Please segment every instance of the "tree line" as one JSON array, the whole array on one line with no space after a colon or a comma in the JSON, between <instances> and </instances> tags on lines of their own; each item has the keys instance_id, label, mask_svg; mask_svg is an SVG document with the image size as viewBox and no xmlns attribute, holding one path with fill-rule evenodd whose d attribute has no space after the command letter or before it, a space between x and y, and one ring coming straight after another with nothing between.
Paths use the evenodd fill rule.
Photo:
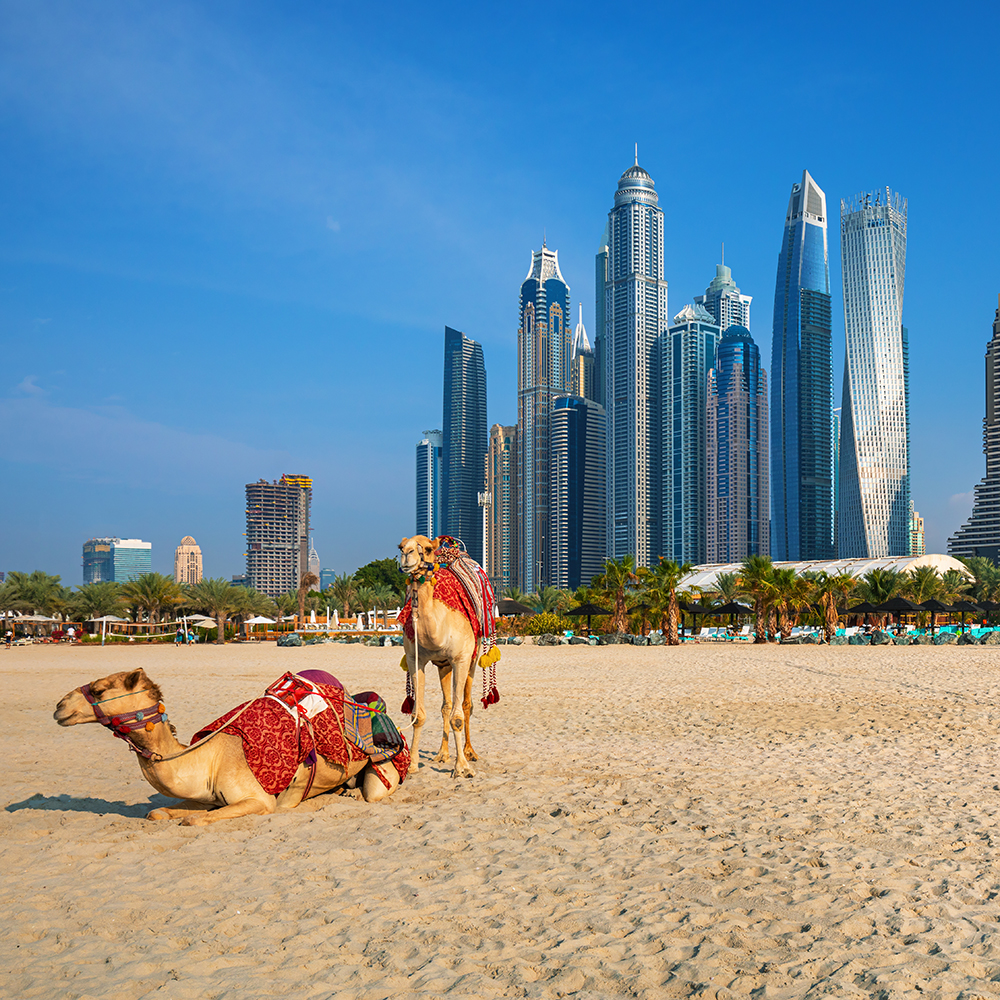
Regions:
<instances>
[{"instance_id":1,"label":"tree line","mask_svg":"<svg viewBox=\"0 0 1000 1000\"><path fill-rule=\"evenodd\" d=\"M841 609L850 602L865 601L878 605L899 596L918 604L933 598L946 603L958 600L1000 600L1000 568L985 558L962 559L973 579L953 568L940 575L934 567L922 566L905 573L890 569L873 569L859 578L846 573L807 571L799 573L789 567L775 566L769 556L749 555L735 572L719 573L713 588L681 587L682 581L693 572L693 567L661 557L654 567L636 567L633 555L616 560L607 560L603 572L575 591L546 587L528 595L514 587L505 589L503 597L518 601L537 612L561 616L578 604L593 603L611 611L604 623L609 632L644 631L651 622L661 629L668 644L679 644L678 630L682 615L682 605L711 605L749 599L755 623L755 642L762 643L788 637L795 626L805 623L822 625L828 641L836 632ZM887 616L873 616L883 625Z\"/></svg>"}]
</instances>

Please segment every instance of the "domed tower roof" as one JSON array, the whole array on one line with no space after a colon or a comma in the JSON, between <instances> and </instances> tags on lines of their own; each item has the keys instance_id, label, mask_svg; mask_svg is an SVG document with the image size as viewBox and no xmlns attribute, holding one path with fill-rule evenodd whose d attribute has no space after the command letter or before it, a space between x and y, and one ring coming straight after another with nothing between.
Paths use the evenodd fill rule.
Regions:
<instances>
[{"instance_id":1,"label":"domed tower roof","mask_svg":"<svg viewBox=\"0 0 1000 1000\"><path fill-rule=\"evenodd\" d=\"M637 151L634 164L621 175L615 197L615 207L633 201L640 201L654 205L658 204L658 197L655 191L655 184L648 172L638 164Z\"/></svg>"}]
</instances>

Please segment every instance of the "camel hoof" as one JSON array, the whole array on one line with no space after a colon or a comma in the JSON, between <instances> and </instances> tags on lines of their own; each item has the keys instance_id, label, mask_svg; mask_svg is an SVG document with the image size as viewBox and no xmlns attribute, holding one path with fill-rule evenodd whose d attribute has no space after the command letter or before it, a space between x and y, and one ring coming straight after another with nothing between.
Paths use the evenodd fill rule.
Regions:
<instances>
[{"instance_id":1,"label":"camel hoof","mask_svg":"<svg viewBox=\"0 0 1000 1000\"><path fill-rule=\"evenodd\" d=\"M437 754L433 759L434 762L441 763L447 763L449 759L449 753L442 751Z\"/></svg>"},{"instance_id":2,"label":"camel hoof","mask_svg":"<svg viewBox=\"0 0 1000 1000\"><path fill-rule=\"evenodd\" d=\"M466 777L470 778L475 777L476 774L475 770L467 761L463 768L457 765L453 771L452 777L455 778Z\"/></svg>"},{"instance_id":3,"label":"camel hoof","mask_svg":"<svg viewBox=\"0 0 1000 1000\"><path fill-rule=\"evenodd\" d=\"M195 813L182 820L180 825L188 827L208 825L209 821L205 813Z\"/></svg>"},{"instance_id":4,"label":"camel hoof","mask_svg":"<svg viewBox=\"0 0 1000 1000\"><path fill-rule=\"evenodd\" d=\"M477 753L470 747L465 748L465 753L467 760L477 761L479 758Z\"/></svg>"},{"instance_id":5,"label":"camel hoof","mask_svg":"<svg viewBox=\"0 0 1000 1000\"><path fill-rule=\"evenodd\" d=\"M147 814L146 819L154 821L162 821L171 819L170 810L165 808L159 808L151 811Z\"/></svg>"}]
</instances>

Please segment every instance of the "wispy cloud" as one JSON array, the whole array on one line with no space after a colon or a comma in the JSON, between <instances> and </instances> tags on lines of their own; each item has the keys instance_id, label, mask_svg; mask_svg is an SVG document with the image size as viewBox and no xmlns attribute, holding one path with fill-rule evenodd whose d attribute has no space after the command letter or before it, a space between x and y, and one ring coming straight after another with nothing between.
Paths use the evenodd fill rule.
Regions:
<instances>
[{"instance_id":1,"label":"wispy cloud","mask_svg":"<svg viewBox=\"0 0 1000 1000\"><path fill-rule=\"evenodd\" d=\"M278 475L298 459L286 451L259 448L210 433L200 434L162 424L141 420L120 406L106 406L96 409L52 405L30 375L17 388L28 395L0 400L0 424L5 428L6 440L23 446L9 449L8 458L24 463L44 465L59 469L68 479L149 489L172 494L201 494L214 492L223 484L230 489L233 482L251 481L272 470Z\"/></svg>"},{"instance_id":2,"label":"wispy cloud","mask_svg":"<svg viewBox=\"0 0 1000 1000\"><path fill-rule=\"evenodd\" d=\"M47 393L44 389L36 384L37 375L27 375L16 387L16 391L23 393L30 396L43 396Z\"/></svg>"}]
</instances>

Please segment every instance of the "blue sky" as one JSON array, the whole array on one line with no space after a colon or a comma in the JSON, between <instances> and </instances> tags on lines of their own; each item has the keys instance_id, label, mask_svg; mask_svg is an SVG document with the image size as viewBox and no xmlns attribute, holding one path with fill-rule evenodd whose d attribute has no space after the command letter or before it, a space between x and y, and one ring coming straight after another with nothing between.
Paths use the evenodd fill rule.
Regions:
<instances>
[{"instance_id":1,"label":"blue sky","mask_svg":"<svg viewBox=\"0 0 1000 1000\"><path fill-rule=\"evenodd\" d=\"M517 291L544 231L593 333L594 256L619 175L630 164L635 141L666 215L665 268L672 314L702 291L713 275L722 240L736 281L754 300L751 327L768 363L776 260L790 187L807 167L829 197L838 399L844 345L836 210L841 197L889 185L910 200L904 317L911 334L913 495L937 552L968 512L973 487L982 475L983 356L1000 290L1000 136L994 49L1000 18L993 3L956 3L927 14L913 4L659 4L636 8L581 4L168 3L0 0L0 481L0 570L41 568L79 584L82 542L93 535L137 536L153 543L154 570L171 572L173 548L186 533L199 539L209 576L243 571L243 483L292 471L314 476L314 536L324 566L343 572L387 554L412 530L414 447L423 429L440 426L444 324L483 342L492 422L515 422Z\"/></svg>"}]
</instances>

